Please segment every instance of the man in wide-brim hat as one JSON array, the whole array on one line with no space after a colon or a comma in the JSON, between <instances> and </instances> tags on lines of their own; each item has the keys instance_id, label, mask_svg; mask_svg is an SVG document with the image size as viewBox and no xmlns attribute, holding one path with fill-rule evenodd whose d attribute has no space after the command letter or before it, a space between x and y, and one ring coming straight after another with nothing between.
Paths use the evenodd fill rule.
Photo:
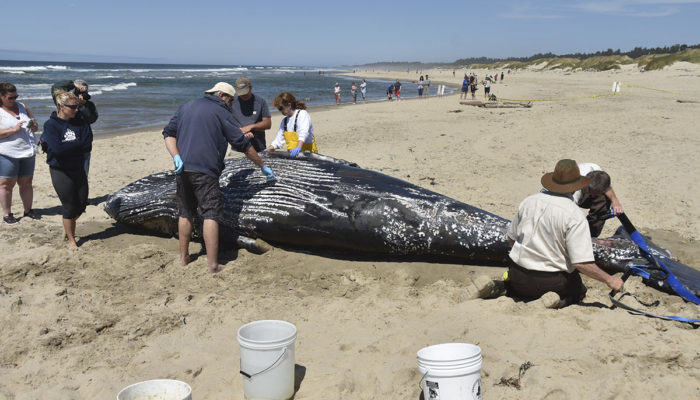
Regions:
<instances>
[{"instance_id":1,"label":"man in wide-brim hat","mask_svg":"<svg viewBox=\"0 0 700 400\"><path fill-rule=\"evenodd\" d=\"M507 237L512 246L509 255L512 261L508 273L508 293L524 300L533 300L544 296L543 301L547 307L556 308L578 302L584 298L587 290L582 281L579 272L606 284L612 290L622 290L623 282L620 278L609 275L595 264L588 223L584 214L573 200L572 196L574 192L585 187L590 183L590 179L581 175L577 164L574 160L564 159L557 162L555 170L542 176L541 181L544 190L523 200L507 231ZM553 291L556 295L547 293Z\"/></svg>"}]
</instances>

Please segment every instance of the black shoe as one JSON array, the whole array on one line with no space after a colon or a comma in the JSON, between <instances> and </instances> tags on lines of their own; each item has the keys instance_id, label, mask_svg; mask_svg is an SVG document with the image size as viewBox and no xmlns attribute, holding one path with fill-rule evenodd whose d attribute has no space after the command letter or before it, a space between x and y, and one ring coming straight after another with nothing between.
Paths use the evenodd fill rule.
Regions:
<instances>
[{"instance_id":1,"label":"black shoe","mask_svg":"<svg viewBox=\"0 0 700 400\"><path fill-rule=\"evenodd\" d=\"M30 209L30 211L24 213L23 216L23 217L27 217L31 219L36 220L40 219L40 216L36 213L34 209Z\"/></svg>"},{"instance_id":2,"label":"black shoe","mask_svg":"<svg viewBox=\"0 0 700 400\"><path fill-rule=\"evenodd\" d=\"M9 225L15 225L19 223L19 220L14 217L12 213L11 212L8 216L4 216L3 218L3 222Z\"/></svg>"}]
</instances>

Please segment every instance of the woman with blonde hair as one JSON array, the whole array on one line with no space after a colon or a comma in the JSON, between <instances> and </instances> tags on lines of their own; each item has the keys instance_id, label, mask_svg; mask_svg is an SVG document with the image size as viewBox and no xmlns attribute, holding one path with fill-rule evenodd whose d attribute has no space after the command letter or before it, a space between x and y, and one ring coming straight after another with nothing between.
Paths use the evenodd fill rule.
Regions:
<instances>
[{"instance_id":1,"label":"woman with blonde hair","mask_svg":"<svg viewBox=\"0 0 700 400\"><path fill-rule=\"evenodd\" d=\"M267 150L284 149L289 151L291 157L296 157L302 151L310 151L314 153L318 153L315 138L313 134L313 127L309 113L306 110L306 106L303 102L299 101L289 92L282 92L274 98L273 104L285 117L281 123L276 137Z\"/></svg>"},{"instance_id":2,"label":"woman with blonde hair","mask_svg":"<svg viewBox=\"0 0 700 400\"><path fill-rule=\"evenodd\" d=\"M88 197L88 183L84 164L86 156L92 149L93 134L90 125L84 121L78 112L79 102L75 94L59 90L55 95L57 111L52 113L49 120L45 123L41 139L42 147L46 153L47 157L46 161L49 166L52 183L63 207L63 224L66 238L72 248L77 249L77 243L75 237L76 221L86 208Z\"/></svg>"},{"instance_id":3,"label":"woman with blonde hair","mask_svg":"<svg viewBox=\"0 0 700 400\"><path fill-rule=\"evenodd\" d=\"M20 197L24 207L24 216L33 219L38 219L37 213L32 209L33 197L33 188L32 184L35 166L36 142L34 134L37 130L38 126L31 112L21 103L17 101L18 96L17 89L13 84L6 82L0 82L0 203L3 213L3 222L10 225L18 224L19 220L13 216L11 209L13 187L18 184Z\"/></svg>"}]
</instances>

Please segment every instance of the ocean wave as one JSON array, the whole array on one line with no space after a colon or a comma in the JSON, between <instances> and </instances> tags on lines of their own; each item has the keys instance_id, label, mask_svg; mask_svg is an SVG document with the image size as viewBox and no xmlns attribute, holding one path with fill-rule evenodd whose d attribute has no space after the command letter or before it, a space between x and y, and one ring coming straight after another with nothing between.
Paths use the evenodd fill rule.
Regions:
<instances>
[{"instance_id":1,"label":"ocean wave","mask_svg":"<svg viewBox=\"0 0 700 400\"><path fill-rule=\"evenodd\" d=\"M89 92L92 94L100 94L104 92L109 92L117 90L126 90L130 87L136 87L138 83L134 82L129 82L127 83L121 83L110 85L94 85L90 87L94 89Z\"/></svg>"},{"instance_id":2,"label":"ocean wave","mask_svg":"<svg viewBox=\"0 0 700 400\"><path fill-rule=\"evenodd\" d=\"M231 67L229 68L199 68L195 69L191 68L120 68L94 69L75 69L72 71L79 72L124 73L124 72L131 73L167 72L199 73L222 72L241 72L248 71L248 68L244 67Z\"/></svg>"},{"instance_id":3,"label":"ocean wave","mask_svg":"<svg viewBox=\"0 0 700 400\"><path fill-rule=\"evenodd\" d=\"M0 66L0 72L15 74L23 74L29 72L37 72L51 70L68 70L69 68L68 66L58 65L48 65L46 66L24 66L18 67L4 66Z\"/></svg>"}]
</instances>

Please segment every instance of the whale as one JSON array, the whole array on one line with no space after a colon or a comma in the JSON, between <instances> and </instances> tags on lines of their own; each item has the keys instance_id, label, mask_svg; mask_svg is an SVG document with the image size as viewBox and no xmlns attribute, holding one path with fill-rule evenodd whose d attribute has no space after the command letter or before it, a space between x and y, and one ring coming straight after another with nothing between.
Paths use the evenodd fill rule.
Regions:
<instances>
[{"instance_id":1,"label":"whale","mask_svg":"<svg viewBox=\"0 0 700 400\"><path fill-rule=\"evenodd\" d=\"M256 165L243 157L226 159L219 181L222 195L223 214L219 222L222 241L258 253L266 252L271 245L285 248L324 253L343 254L359 258L396 258L460 263L468 265L508 266L510 246L506 238L509 220L449 197L382 173L362 168L354 163L324 155L305 152L292 159L287 152L267 152L262 155L265 162L274 172L277 179L269 182ZM176 175L170 170L144 177L107 196L103 209L118 223L168 236L177 235ZM630 265L646 265L650 263L634 242L619 231L612 238L592 238L596 264L610 273L626 271ZM700 294L700 272L673 259L668 251L650 242L653 254L671 266L681 282L695 294ZM202 221L195 219L193 236L200 237Z\"/></svg>"}]
</instances>

